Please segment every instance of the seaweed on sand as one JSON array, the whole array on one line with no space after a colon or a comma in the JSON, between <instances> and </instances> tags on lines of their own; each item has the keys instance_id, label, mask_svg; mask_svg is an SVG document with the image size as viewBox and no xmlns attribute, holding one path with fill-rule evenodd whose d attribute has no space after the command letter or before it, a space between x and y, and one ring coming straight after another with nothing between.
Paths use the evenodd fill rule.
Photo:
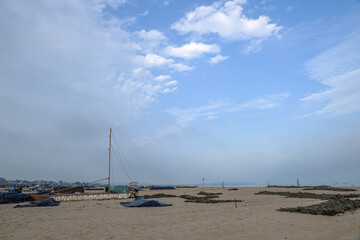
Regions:
<instances>
[{"instance_id":1,"label":"seaweed on sand","mask_svg":"<svg viewBox=\"0 0 360 240\"><path fill-rule=\"evenodd\" d=\"M211 195L202 197L187 195L180 195L182 196L178 196L181 198L192 201L198 201L214 198L218 198L218 196L216 195Z\"/></svg>"},{"instance_id":2,"label":"seaweed on sand","mask_svg":"<svg viewBox=\"0 0 360 240\"><path fill-rule=\"evenodd\" d=\"M237 199L231 200L223 200L215 199L213 198L218 198L218 195L207 195L203 197L192 196L188 195L181 195L180 198L182 198L186 199L185 202L200 203L217 203L234 202L243 202L243 200L235 200Z\"/></svg>"},{"instance_id":3,"label":"seaweed on sand","mask_svg":"<svg viewBox=\"0 0 360 240\"><path fill-rule=\"evenodd\" d=\"M268 185L267 188L303 188L301 186L297 186L291 185L292 186L277 185Z\"/></svg>"},{"instance_id":4,"label":"seaweed on sand","mask_svg":"<svg viewBox=\"0 0 360 240\"><path fill-rule=\"evenodd\" d=\"M176 195L168 194L158 193L160 194L146 195L142 196L147 199L154 198L170 198L177 197Z\"/></svg>"},{"instance_id":5,"label":"seaweed on sand","mask_svg":"<svg viewBox=\"0 0 360 240\"><path fill-rule=\"evenodd\" d=\"M201 191L201 192L198 193L198 195L204 195L202 196L181 195L179 196L169 194L165 194L161 193L152 195L144 195L143 197L147 199L156 198L168 198L177 197L185 199L185 202L202 203L216 203L235 202L242 202L242 200L222 200L216 199L214 198L219 198L219 195L223 194L221 193L210 193Z\"/></svg>"},{"instance_id":6,"label":"seaweed on sand","mask_svg":"<svg viewBox=\"0 0 360 240\"><path fill-rule=\"evenodd\" d=\"M323 215L332 216L343 213L360 208L360 200L352 200L344 198L339 198L337 199L332 199L322 203L313 205L293 208L281 208L277 210L279 211L290 212L294 212L306 214L319 215Z\"/></svg>"},{"instance_id":7,"label":"seaweed on sand","mask_svg":"<svg viewBox=\"0 0 360 240\"><path fill-rule=\"evenodd\" d=\"M202 203L218 203L235 202L243 202L243 200L235 200L237 199L231 200L221 200L215 199L217 200L206 198L202 198L204 199L189 200L185 200L185 202Z\"/></svg>"},{"instance_id":8,"label":"seaweed on sand","mask_svg":"<svg viewBox=\"0 0 360 240\"><path fill-rule=\"evenodd\" d=\"M202 191L198 193L198 195L213 196L222 195L222 193L211 193Z\"/></svg>"},{"instance_id":9,"label":"seaweed on sand","mask_svg":"<svg viewBox=\"0 0 360 240\"><path fill-rule=\"evenodd\" d=\"M316 186L312 187L305 188L302 190L318 190L335 191L357 191L356 189L348 188L333 187L327 186Z\"/></svg>"},{"instance_id":10,"label":"seaweed on sand","mask_svg":"<svg viewBox=\"0 0 360 240\"><path fill-rule=\"evenodd\" d=\"M360 194L344 194L346 195L338 194L318 194L303 192L277 192L265 191L261 191L257 193L254 194L259 195L259 194L270 195L277 195L284 196L290 198L308 198L313 199L328 200L332 199L351 198L355 198L360 197Z\"/></svg>"}]
</instances>

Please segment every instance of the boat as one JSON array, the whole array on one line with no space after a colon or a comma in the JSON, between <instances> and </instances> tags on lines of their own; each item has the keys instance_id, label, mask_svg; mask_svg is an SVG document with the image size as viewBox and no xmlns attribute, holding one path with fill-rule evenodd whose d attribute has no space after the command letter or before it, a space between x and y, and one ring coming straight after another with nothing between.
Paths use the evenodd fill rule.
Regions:
<instances>
[{"instance_id":1,"label":"boat","mask_svg":"<svg viewBox=\"0 0 360 240\"><path fill-rule=\"evenodd\" d=\"M127 187L127 192L110 192L111 186L110 182L111 162L111 140L112 130L110 127L109 144L109 168L108 177L83 184L83 185L71 187L63 189L58 190L50 193L40 194L32 194L31 196L37 201L42 201L49 198L52 198L57 201L61 202L74 201L97 200L123 199L132 198L137 196L137 185L136 187L137 182L131 182ZM78 192L74 193L65 193L63 192L68 191L74 188L83 187L91 184L97 182L103 181L108 179L108 185L105 192L83 193Z\"/></svg>"}]
</instances>

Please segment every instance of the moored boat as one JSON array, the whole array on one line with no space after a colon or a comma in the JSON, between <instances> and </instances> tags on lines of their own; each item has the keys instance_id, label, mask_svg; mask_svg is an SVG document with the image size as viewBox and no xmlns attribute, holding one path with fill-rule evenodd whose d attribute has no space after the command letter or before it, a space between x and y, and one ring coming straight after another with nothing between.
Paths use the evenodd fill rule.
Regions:
<instances>
[{"instance_id":1,"label":"moored boat","mask_svg":"<svg viewBox=\"0 0 360 240\"><path fill-rule=\"evenodd\" d=\"M137 196L137 188L135 182L131 182L129 186L125 186L121 188L118 186L111 186L110 182L111 160L111 137L112 131L110 127L109 144L109 170L108 177L94 181L78 186L67 188L61 189L51 193L39 194L30 194L36 201L42 201L49 198L53 198L55 200L60 202L71 201L99 200L121 199L125 199ZM82 192L66 193L64 192L75 188L82 187L89 185L96 182L105 181L103 180L108 180L108 185L105 192ZM121 189L121 191L116 191L116 189Z\"/></svg>"}]
</instances>

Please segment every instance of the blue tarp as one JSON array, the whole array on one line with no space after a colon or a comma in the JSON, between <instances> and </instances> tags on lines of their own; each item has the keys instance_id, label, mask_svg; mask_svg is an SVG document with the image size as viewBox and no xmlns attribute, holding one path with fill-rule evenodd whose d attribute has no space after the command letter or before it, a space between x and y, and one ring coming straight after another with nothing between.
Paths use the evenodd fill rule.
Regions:
<instances>
[{"instance_id":1,"label":"blue tarp","mask_svg":"<svg viewBox=\"0 0 360 240\"><path fill-rule=\"evenodd\" d=\"M122 202L119 204L125 207L159 207L172 206L172 204L168 204L162 203L158 201L154 200L148 200L142 197L140 197L138 198L132 202Z\"/></svg>"},{"instance_id":2,"label":"blue tarp","mask_svg":"<svg viewBox=\"0 0 360 240\"><path fill-rule=\"evenodd\" d=\"M153 186L149 188L151 189L149 190L173 190L177 188L173 186Z\"/></svg>"}]
</instances>

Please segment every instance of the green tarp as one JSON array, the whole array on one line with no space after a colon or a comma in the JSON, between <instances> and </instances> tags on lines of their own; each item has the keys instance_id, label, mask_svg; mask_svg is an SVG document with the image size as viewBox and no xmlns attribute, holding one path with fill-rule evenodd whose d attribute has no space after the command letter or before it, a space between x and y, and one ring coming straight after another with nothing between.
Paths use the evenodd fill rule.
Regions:
<instances>
[{"instance_id":1,"label":"green tarp","mask_svg":"<svg viewBox=\"0 0 360 240\"><path fill-rule=\"evenodd\" d=\"M110 192L115 193L128 193L129 191L126 185L116 185L114 186L110 186Z\"/></svg>"}]
</instances>

